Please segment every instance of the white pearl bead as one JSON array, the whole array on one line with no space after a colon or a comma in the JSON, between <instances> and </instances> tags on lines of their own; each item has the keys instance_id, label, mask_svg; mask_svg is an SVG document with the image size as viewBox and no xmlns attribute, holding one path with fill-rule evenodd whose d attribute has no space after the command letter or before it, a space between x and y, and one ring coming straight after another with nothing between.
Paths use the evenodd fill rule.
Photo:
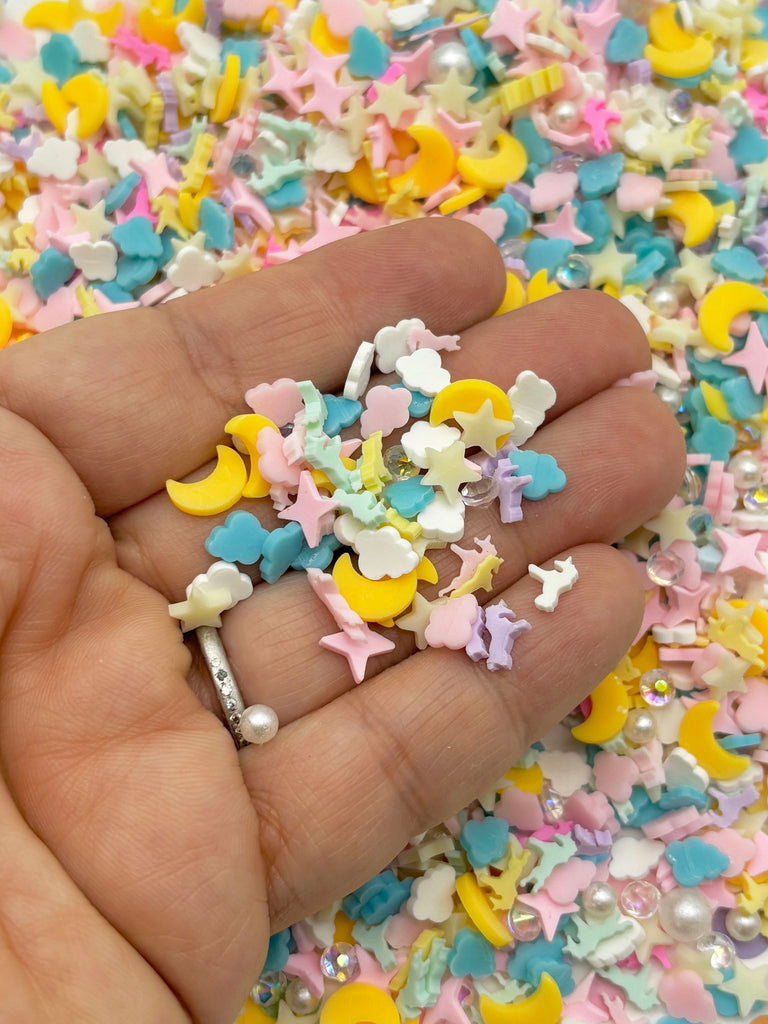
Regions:
<instances>
[{"instance_id":1,"label":"white pearl bead","mask_svg":"<svg viewBox=\"0 0 768 1024\"><path fill-rule=\"evenodd\" d=\"M712 910L707 900L702 893L695 889L678 888L663 895L659 910L659 917L662 928L675 940L681 942L694 942L711 930Z\"/></svg>"},{"instance_id":2,"label":"white pearl bead","mask_svg":"<svg viewBox=\"0 0 768 1024\"><path fill-rule=\"evenodd\" d=\"M741 907L734 907L727 912L725 919L725 925L728 932L733 939L739 942L748 942L760 935L761 927L760 917L756 914L750 913Z\"/></svg>"},{"instance_id":3,"label":"white pearl bead","mask_svg":"<svg viewBox=\"0 0 768 1024\"><path fill-rule=\"evenodd\" d=\"M547 116L549 125L553 130L566 133L573 130L581 121L581 114L579 109L576 104L569 100L561 100L553 105L549 111Z\"/></svg>"},{"instance_id":4,"label":"white pearl bead","mask_svg":"<svg viewBox=\"0 0 768 1024\"><path fill-rule=\"evenodd\" d=\"M728 463L727 469L729 473L733 474L735 486L741 490L751 489L759 486L762 481L762 466L759 458L752 451L744 450L734 455Z\"/></svg>"},{"instance_id":5,"label":"white pearl bead","mask_svg":"<svg viewBox=\"0 0 768 1024\"><path fill-rule=\"evenodd\" d=\"M445 80L452 69L456 70L459 80L467 86L475 76L475 69L466 47L460 43L455 41L444 43L436 47L430 55L427 68L429 77L432 82L440 82Z\"/></svg>"},{"instance_id":6,"label":"white pearl bead","mask_svg":"<svg viewBox=\"0 0 768 1024\"><path fill-rule=\"evenodd\" d=\"M648 295L648 306L658 315L665 318L673 318L678 311L679 307L679 300L677 292L673 287L666 285L661 285L652 289Z\"/></svg>"},{"instance_id":7,"label":"white pearl bead","mask_svg":"<svg viewBox=\"0 0 768 1024\"><path fill-rule=\"evenodd\" d=\"M617 905L617 897L615 891L607 882L596 881L589 884L581 896L582 907L587 917L593 920L605 920L612 914Z\"/></svg>"},{"instance_id":8,"label":"white pearl bead","mask_svg":"<svg viewBox=\"0 0 768 1024\"><path fill-rule=\"evenodd\" d=\"M278 730L278 718L273 709L261 704L256 704L246 708L241 717L239 729L243 739L249 743L256 744L262 744L273 738Z\"/></svg>"},{"instance_id":9,"label":"white pearl bead","mask_svg":"<svg viewBox=\"0 0 768 1024\"><path fill-rule=\"evenodd\" d=\"M628 713L623 732L626 739L635 744L642 745L650 742L656 737L656 722L650 711L642 708L635 708Z\"/></svg>"}]
</instances>

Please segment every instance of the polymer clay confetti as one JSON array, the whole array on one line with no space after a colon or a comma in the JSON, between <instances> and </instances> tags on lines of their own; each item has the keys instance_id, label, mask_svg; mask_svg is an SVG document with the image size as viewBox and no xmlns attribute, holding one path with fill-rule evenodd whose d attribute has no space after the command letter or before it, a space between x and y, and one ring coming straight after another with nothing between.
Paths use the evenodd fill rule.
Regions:
<instances>
[{"instance_id":1,"label":"polymer clay confetti","mask_svg":"<svg viewBox=\"0 0 768 1024\"><path fill-rule=\"evenodd\" d=\"M532 627L501 602L482 606L474 594L492 589L493 577L502 564L490 537L475 541L478 550L450 546L461 559L461 571L440 592L440 600L430 602L419 593L419 582L436 583L435 570L426 553L463 537L465 508L491 504L501 493L494 477L501 464L512 477L528 455L546 466L547 480L535 493L536 499L565 486L565 476L551 457L517 449L508 439L513 426L510 398L492 383L475 380L451 382L438 351L425 346L413 352L430 356L430 380L443 383L425 408L430 418L409 423L412 390L376 384L366 389L373 361L390 365L387 349L363 342L352 360L342 400L356 406L345 421L352 434L359 429L364 440L325 434L329 422L327 401L310 381L294 382L285 379L249 390L245 398L260 408L276 408L284 393L299 396L291 415L281 415L282 429L260 413L235 416L225 427L248 449L250 468L234 448L218 446L216 466L205 479L192 483L167 480L167 494L180 510L199 516L223 512L244 497L271 499L279 517L291 526L265 531L254 508L236 510L212 530L204 545L210 553L227 552L244 565L259 564L262 580L272 584L291 568L311 570L310 584L342 630L319 638L319 645L346 658L356 684L364 679L368 658L394 649L394 642L368 625L395 626L415 634L417 645L463 650L493 671L511 668L514 640ZM185 631L204 625L221 626L221 612L251 595L250 579L228 562L218 562L188 586L186 600L168 607ZM579 575L570 558L545 581L546 610L553 610L560 594L571 588ZM384 438L397 427L407 427L401 443L384 446ZM403 355L394 362L404 385L412 366ZM496 417L489 394L509 419ZM520 475L523 496L532 475ZM222 586L229 565L232 588ZM474 452L484 459L482 467L472 462ZM382 328L377 337L385 337L396 328ZM431 388L427 378L419 376L419 384Z\"/></svg>"}]
</instances>

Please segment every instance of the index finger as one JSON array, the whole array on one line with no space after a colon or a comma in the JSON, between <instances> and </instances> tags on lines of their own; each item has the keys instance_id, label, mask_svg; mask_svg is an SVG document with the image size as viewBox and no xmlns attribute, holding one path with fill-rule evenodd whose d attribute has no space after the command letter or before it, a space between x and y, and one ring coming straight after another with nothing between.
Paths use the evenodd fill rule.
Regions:
<instances>
[{"instance_id":1,"label":"index finger","mask_svg":"<svg viewBox=\"0 0 768 1024\"><path fill-rule=\"evenodd\" d=\"M38 427L62 451L90 491L100 515L109 516L159 490L167 477L181 478L212 457L224 423L243 402L243 393L254 384L300 373L326 391L343 381L357 345L384 325L417 315L436 333L455 333L492 314L502 299L504 284L503 266L497 248L482 232L458 221L434 218L358 235L319 249L283 266L262 271L152 309L126 311L83 320L0 351L0 402Z\"/></svg>"}]
</instances>

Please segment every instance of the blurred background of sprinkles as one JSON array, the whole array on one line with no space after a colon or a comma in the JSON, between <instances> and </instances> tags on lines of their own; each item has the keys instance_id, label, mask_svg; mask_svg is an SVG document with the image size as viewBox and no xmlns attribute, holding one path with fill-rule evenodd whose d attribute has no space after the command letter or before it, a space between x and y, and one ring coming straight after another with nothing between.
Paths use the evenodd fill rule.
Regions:
<instances>
[{"instance_id":1,"label":"blurred background of sprinkles","mask_svg":"<svg viewBox=\"0 0 768 1024\"><path fill-rule=\"evenodd\" d=\"M78 0L8 1L0 19L0 347L81 317L158 302L288 260L336 239L409 218L443 215L470 220L499 244L509 274L503 312L567 289L598 288L622 300L648 334L654 368L646 380L676 414L687 439L689 466L681 491L666 510L622 543L648 590L645 622L634 646L591 696L474 804L413 841L387 869L344 900L273 937L265 970L241 1021L442 1024L767 1021L768 1015L768 688L766 684L768 517L766 414L768 226L764 214L768 161L768 10L731 0L561 2L328 0L203 0L102 4L95 12Z\"/></svg>"}]
</instances>

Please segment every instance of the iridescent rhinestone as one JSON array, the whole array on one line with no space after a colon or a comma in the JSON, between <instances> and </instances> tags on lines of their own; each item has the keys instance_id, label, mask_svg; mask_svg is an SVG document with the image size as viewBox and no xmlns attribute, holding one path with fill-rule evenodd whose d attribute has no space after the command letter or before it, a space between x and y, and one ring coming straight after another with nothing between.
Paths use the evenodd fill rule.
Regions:
<instances>
[{"instance_id":1,"label":"iridescent rhinestone","mask_svg":"<svg viewBox=\"0 0 768 1024\"><path fill-rule=\"evenodd\" d=\"M591 266L586 257L577 253L573 253L567 257L566 262L556 271L556 281L562 287L568 289L578 289L586 287L590 282Z\"/></svg>"},{"instance_id":2,"label":"iridescent rhinestone","mask_svg":"<svg viewBox=\"0 0 768 1024\"><path fill-rule=\"evenodd\" d=\"M549 786L544 785L541 792L540 799L542 806L545 820L550 823L554 823L558 822L562 819L564 812L564 802L561 796Z\"/></svg>"},{"instance_id":3,"label":"iridescent rhinestone","mask_svg":"<svg viewBox=\"0 0 768 1024\"><path fill-rule=\"evenodd\" d=\"M669 121L676 124L685 124L691 119L693 108L693 101L689 93L683 89L676 89L671 91L668 97L666 107L666 114Z\"/></svg>"},{"instance_id":4,"label":"iridescent rhinestone","mask_svg":"<svg viewBox=\"0 0 768 1024\"><path fill-rule=\"evenodd\" d=\"M320 959L320 968L325 977L341 982L347 982L359 975L360 967L355 947L347 943L339 942L326 948L322 953Z\"/></svg>"},{"instance_id":5,"label":"iridescent rhinestone","mask_svg":"<svg viewBox=\"0 0 768 1024\"><path fill-rule=\"evenodd\" d=\"M654 669L648 671L641 676L639 682L639 688L642 699L649 705L656 707L666 706L674 697L675 689L666 672L661 669Z\"/></svg>"},{"instance_id":6,"label":"iridescent rhinestone","mask_svg":"<svg viewBox=\"0 0 768 1024\"><path fill-rule=\"evenodd\" d=\"M623 889L620 896L620 905L625 914L637 919L645 919L651 917L658 909L660 902L660 893L656 886L643 880L635 880L628 883Z\"/></svg>"},{"instance_id":7,"label":"iridescent rhinestone","mask_svg":"<svg viewBox=\"0 0 768 1024\"><path fill-rule=\"evenodd\" d=\"M742 497L744 508L750 511L762 511L768 508L768 485L764 485L759 487L745 492Z\"/></svg>"},{"instance_id":8,"label":"iridescent rhinestone","mask_svg":"<svg viewBox=\"0 0 768 1024\"><path fill-rule=\"evenodd\" d=\"M712 967L719 970L730 968L736 957L735 945L729 936L717 931L713 931L701 937L698 941L696 947L698 951L709 955L709 959Z\"/></svg>"},{"instance_id":9,"label":"iridescent rhinestone","mask_svg":"<svg viewBox=\"0 0 768 1024\"><path fill-rule=\"evenodd\" d=\"M682 558L673 552L658 551L651 555L646 564L646 573L652 582L660 586L670 586L677 582L683 577L685 570L685 564Z\"/></svg>"},{"instance_id":10,"label":"iridescent rhinestone","mask_svg":"<svg viewBox=\"0 0 768 1024\"><path fill-rule=\"evenodd\" d=\"M282 972L271 971L263 973L251 991L251 999L259 1007L275 1006L283 996L286 984L286 977Z\"/></svg>"},{"instance_id":11,"label":"iridescent rhinestone","mask_svg":"<svg viewBox=\"0 0 768 1024\"><path fill-rule=\"evenodd\" d=\"M471 481L463 485L459 490L459 494L465 506L470 507L484 507L490 505L499 494L499 485L495 477L482 477L476 481Z\"/></svg>"},{"instance_id":12,"label":"iridescent rhinestone","mask_svg":"<svg viewBox=\"0 0 768 1024\"><path fill-rule=\"evenodd\" d=\"M409 460L404 448L400 445L394 445L387 449L383 454L383 459L384 465L392 478L397 479L405 479L419 474L419 467Z\"/></svg>"},{"instance_id":13,"label":"iridescent rhinestone","mask_svg":"<svg viewBox=\"0 0 768 1024\"><path fill-rule=\"evenodd\" d=\"M507 916L507 923L509 930L516 940L523 942L530 942L536 939L541 931L541 919L534 909L516 901L509 910Z\"/></svg>"},{"instance_id":14,"label":"iridescent rhinestone","mask_svg":"<svg viewBox=\"0 0 768 1024\"><path fill-rule=\"evenodd\" d=\"M701 494L702 486L702 479L693 467L687 467L684 473L683 478L682 485L678 493L683 497L686 502L695 502Z\"/></svg>"}]
</instances>

